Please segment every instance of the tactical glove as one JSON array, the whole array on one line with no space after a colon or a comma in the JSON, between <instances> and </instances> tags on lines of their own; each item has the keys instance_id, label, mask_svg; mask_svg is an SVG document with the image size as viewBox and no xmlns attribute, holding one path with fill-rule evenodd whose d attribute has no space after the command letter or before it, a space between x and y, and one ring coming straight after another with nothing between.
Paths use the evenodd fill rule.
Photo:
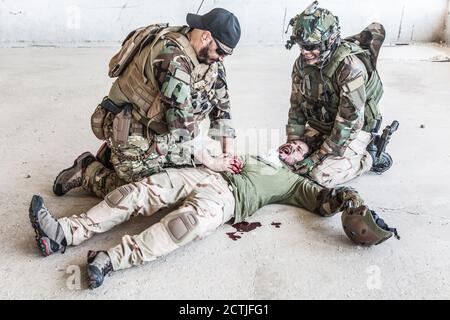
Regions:
<instances>
[{"instance_id":1,"label":"tactical glove","mask_svg":"<svg viewBox=\"0 0 450 320\"><path fill-rule=\"evenodd\" d=\"M294 167L295 172L299 174L307 174L311 171L326 158L326 155L324 155L319 151L321 150L316 150L318 151L313 152L310 156L295 164Z\"/></svg>"}]
</instances>

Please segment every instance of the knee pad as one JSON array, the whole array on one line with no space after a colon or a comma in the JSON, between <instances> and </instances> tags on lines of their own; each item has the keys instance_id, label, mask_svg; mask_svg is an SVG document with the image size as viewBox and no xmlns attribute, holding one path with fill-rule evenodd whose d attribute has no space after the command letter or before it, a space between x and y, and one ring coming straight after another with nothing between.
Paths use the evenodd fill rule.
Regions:
<instances>
[{"instance_id":1,"label":"knee pad","mask_svg":"<svg viewBox=\"0 0 450 320\"><path fill-rule=\"evenodd\" d=\"M133 185L129 184L128 185L124 185L118 188L106 195L104 200L108 206L112 208L116 208L121 203L136 189Z\"/></svg>"},{"instance_id":2,"label":"knee pad","mask_svg":"<svg viewBox=\"0 0 450 320\"><path fill-rule=\"evenodd\" d=\"M197 216L197 213L194 208L183 208L176 213L169 216L163 223L173 241L178 244L188 242L192 240L196 237L195 229L198 227L199 223Z\"/></svg>"}]
</instances>

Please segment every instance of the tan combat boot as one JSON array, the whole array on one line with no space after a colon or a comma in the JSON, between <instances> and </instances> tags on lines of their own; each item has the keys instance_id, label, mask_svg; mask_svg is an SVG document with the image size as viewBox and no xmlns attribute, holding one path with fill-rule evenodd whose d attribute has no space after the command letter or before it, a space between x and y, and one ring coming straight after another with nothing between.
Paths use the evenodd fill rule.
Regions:
<instances>
[{"instance_id":1,"label":"tan combat boot","mask_svg":"<svg viewBox=\"0 0 450 320\"><path fill-rule=\"evenodd\" d=\"M65 194L72 189L82 186L82 179L86 168L93 162L97 159L89 152L85 152L78 157L74 162L73 166L64 170L59 173L54 182L53 187L53 191L57 196L61 196Z\"/></svg>"}]
</instances>

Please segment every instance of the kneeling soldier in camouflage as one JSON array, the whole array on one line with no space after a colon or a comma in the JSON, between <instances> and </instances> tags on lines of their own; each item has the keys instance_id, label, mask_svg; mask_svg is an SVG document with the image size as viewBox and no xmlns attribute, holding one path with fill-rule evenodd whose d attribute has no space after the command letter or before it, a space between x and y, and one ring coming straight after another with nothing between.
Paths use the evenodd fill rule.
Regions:
<instances>
[{"instance_id":1,"label":"kneeling soldier in camouflage","mask_svg":"<svg viewBox=\"0 0 450 320\"><path fill-rule=\"evenodd\" d=\"M30 220L36 233L36 239L41 252L46 256L70 246L78 245L96 234L105 232L137 215L151 215L163 208L169 207L173 210L158 222L136 236L123 236L122 243L106 251L89 251L87 267L91 289L100 286L103 282L105 276L115 271L144 263L165 255L194 240L203 238L231 219L236 223L245 219L265 205L277 203L301 207L325 217L341 212L342 223L345 232L351 240L360 245L376 245L397 234L396 230L387 226L364 202L355 190L345 187L327 189L306 178L293 173L279 159L291 163L302 158L308 151L308 146L299 140L281 147L279 153L275 153L270 156L246 157L235 169L239 174L217 173L205 167L176 169L171 168L137 182L123 185L107 195L104 200L84 214L56 220L44 205L42 197L34 195L30 205Z\"/></svg>"},{"instance_id":2,"label":"kneeling soldier in camouflage","mask_svg":"<svg viewBox=\"0 0 450 320\"><path fill-rule=\"evenodd\" d=\"M378 23L372 23L359 34L341 40L339 19L326 9L318 8L318 1L314 1L308 8L291 20L292 35L285 46L289 49L296 44L300 47L300 54L294 64L292 74L292 88L290 100L291 105L286 126L287 141L301 140L307 143L312 151L309 156L292 167L297 173L306 175L323 186L331 187L344 183L369 171L381 173L389 169L393 162L391 157L384 149L386 144L381 141L377 135L382 119L379 103L383 93L383 86L376 67L378 54L385 37L384 27Z\"/></svg>"},{"instance_id":3,"label":"kneeling soldier in camouflage","mask_svg":"<svg viewBox=\"0 0 450 320\"><path fill-rule=\"evenodd\" d=\"M233 152L234 129L231 125L231 110L223 60L226 56L231 55L240 38L241 32L238 20L231 12L220 8L216 8L203 15L188 14L186 19L189 26L170 26L166 24L157 24L135 30L125 39L120 50L111 60L109 66L109 77L117 77L108 94L95 110L91 118L91 126L96 137L105 141L96 158L89 151L76 158L74 166L61 172L55 180L53 190L56 195L63 195L71 189L82 185L81 171L86 172L91 184L91 191L103 197L103 191L121 180L125 183L138 181L160 171L166 166L192 165L193 161L200 162L215 171L228 171L229 163L233 161L233 156L225 157L222 163L213 162L203 148L196 141L200 133L199 123L209 116L210 122L209 136L221 142L224 155Z\"/></svg>"}]
</instances>

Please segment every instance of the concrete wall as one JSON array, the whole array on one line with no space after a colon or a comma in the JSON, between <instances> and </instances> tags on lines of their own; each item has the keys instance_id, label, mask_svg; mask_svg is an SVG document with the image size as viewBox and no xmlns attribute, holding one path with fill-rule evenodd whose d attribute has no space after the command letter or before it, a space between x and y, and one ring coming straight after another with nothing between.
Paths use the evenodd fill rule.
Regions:
<instances>
[{"instance_id":1,"label":"concrete wall","mask_svg":"<svg viewBox=\"0 0 450 320\"><path fill-rule=\"evenodd\" d=\"M450 44L450 0L448 0L447 5L446 13L446 17L444 31L444 38L447 44Z\"/></svg>"},{"instance_id":2,"label":"concrete wall","mask_svg":"<svg viewBox=\"0 0 450 320\"><path fill-rule=\"evenodd\" d=\"M202 0L95 0L0 0L0 46L52 45L77 46L107 45L119 42L131 29L156 22L169 22L173 24L184 24L186 12L195 12ZM387 43L406 42L423 42L443 40L450 37L449 31L444 32L445 20L448 14L448 0L322 0L319 5L326 7L339 16L344 34L356 33L369 23L376 20L384 24L387 31ZM278 1L268 0L205 0L199 13L203 13L214 7L224 7L235 13L240 20L243 32L241 44L270 44L279 45L285 42L287 36L284 32L289 19L308 5L312 0L282 0Z\"/></svg>"}]
</instances>

